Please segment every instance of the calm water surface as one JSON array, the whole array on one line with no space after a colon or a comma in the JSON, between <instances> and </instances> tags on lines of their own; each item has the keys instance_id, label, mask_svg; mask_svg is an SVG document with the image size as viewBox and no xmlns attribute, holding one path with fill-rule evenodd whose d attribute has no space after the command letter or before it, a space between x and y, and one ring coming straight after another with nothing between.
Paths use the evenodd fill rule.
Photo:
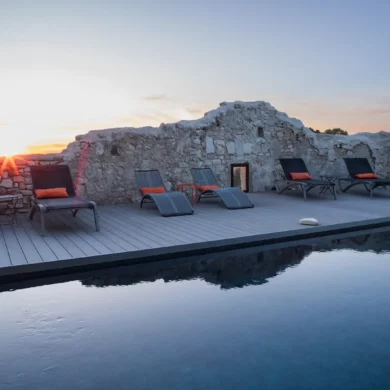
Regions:
<instances>
[{"instance_id":1,"label":"calm water surface","mask_svg":"<svg viewBox=\"0 0 390 390\"><path fill-rule=\"evenodd\" d=\"M253 250L210 255L194 259L123 268L80 276L78 280L0 292L0 390L28 389L51 390L74 389L297 389L390 389L390 233L383 233L316 245L287 248L264 252Z\"/></svg>"}]
</instances>

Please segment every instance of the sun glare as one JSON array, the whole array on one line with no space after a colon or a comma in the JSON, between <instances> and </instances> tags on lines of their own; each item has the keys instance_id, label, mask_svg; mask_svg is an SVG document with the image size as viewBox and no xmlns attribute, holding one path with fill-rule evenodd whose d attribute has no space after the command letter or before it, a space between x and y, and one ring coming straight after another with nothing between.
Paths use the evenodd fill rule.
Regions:
<instances>
[{"instance_id":1,"label":"sun glare","mask_svg":"<svg viewBox=\"0 0 390 390\"><path fill-rule=\"evenodd\" d=\"M0 127L0 133L3 135L3 131L5 135L1 137L5 140L0 143L0 157L17 155L22 154L26 152L26 145L23 139L19 139L21 137L11 131L5 131L6 126L4 126L4 130Z\"/></svg>"}]
</instances>

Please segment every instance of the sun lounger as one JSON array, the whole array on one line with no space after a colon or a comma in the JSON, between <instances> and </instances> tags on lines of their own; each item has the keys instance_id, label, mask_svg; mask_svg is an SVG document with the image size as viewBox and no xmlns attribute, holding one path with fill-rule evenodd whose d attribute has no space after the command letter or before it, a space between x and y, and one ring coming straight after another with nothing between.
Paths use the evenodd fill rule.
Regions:
<instances>
[{"instance_id":1,"label":"sun lounger","mask_svg":"<svg viewBox=\"0 0 390 390\"><path fill-rule=\"evenodd\" d=\"M312 179L308 171L304 161L300 158L281 158L279 160L281 165L284 172L286 182L286 186L277 193L282 194L285 190L298 187L301 188L305 201L307 198L307 193L314 188L320 188L325 191L329 189L333 195L336 200L336 194L335 183L327 180L322 180Z\"/></svg>"},{"instance_id":2,"label":"sun lounger","mask_svg":"<svg viewBox=\"0 0 390 390\"><path fill-rule=\"evenodd\" d=\"M28 217L32 220L36 211L40 211L41 223L41 229L43 236L45 233L45 213L50 211L59 210L71 210L75 218L79 209L86 208L93 210L96 230L99 231L99 221L95 202L87 200L76 195L73 182L68 165L49 165L45 166L31 166L31 174L34 193L31 206Z\"/></svg>"},{"instance_id":3,"label":"sun lounger","mask_svg":"<svg viewBox=\"0 0 390 390\"><path fill-rule=\"evenodd\" d=\"M390 186L390 180L385 179L381 178L375 174L369 162L366 158L343 158L349 173L349 178L340 178L339 181L340 183L344 181L349 183L344 189L340 189L344 192L347 192L351 188L358 185L364 185L365 189L369 192L372 199L374 189L381 187L385 187Z\"/></svg>"},{"instance_id":4,"label":"sun lounger","mask_svg":"<svg viewBox=\"0 0 390 390\"><path fill-rule=\"evenodd\" d=\"M142 197L140 206L142 209L144 202L154 202L163 217L173 216L190 215L194 212L185 194L180 192L169 192L167 191L160 173L158 170L137 170L135 173L136 182Z\"/></svg>"},{"instance_id":5,"label":"sun lounger","mask_svg":"<svg viewBox=\"0 0 390 390\"><path fill-rule=\"evenodd\" d=\"M199 202L201 198L215 197L219 197L224 204L229 209L233 209L252 208L254 206L246 194L241 189L236 187L220 188L217 180L213 172L210 168L192 168L191 172L195 184L199 193L198 202Z\"/></svg>"}]
</instances>

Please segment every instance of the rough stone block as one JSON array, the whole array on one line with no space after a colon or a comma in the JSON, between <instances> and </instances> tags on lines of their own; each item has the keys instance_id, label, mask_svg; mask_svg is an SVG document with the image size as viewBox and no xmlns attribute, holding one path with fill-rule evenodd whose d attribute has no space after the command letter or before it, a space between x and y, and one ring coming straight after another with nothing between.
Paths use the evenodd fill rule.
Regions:
<instances>
[{"instance_id":1,"label":"rough stone block","mask_svg":"<svg viewBox=\"0 0 390 390\"><path fill-rule=\"evenodd\" d=\"M10 179L3 179L0 184L3 187L7 189L9 189L13 188L13 181Z\"/></svg>"},{"instance_id":2,"label":"rough stone block","mask_svg":"<svg viewBox=\"0 0 390 390\"><path fill-rule=\"evenodd\" d=\"M235 152L235 146L234 142L227 142L226 146L228 154L233 155Z\"/></svg>"},{"instance_id":3,"label":"rough stone block","mask_svg":"<svg viewBox=\"0 0 390 390\"><path fill-rule=\"evenodd\" d=\"M212 137L208 137L207 135L206 140L206 153L209 154L215 153L214 142Z\"/></svg>"},{"instance_id":4,"label":"rough stone block","mask_svg":"<svg viewBox=\"0 0 390 390\"><path fill-rule=\"evenodd\" d=\"M100 143L96 143L95 148L95 152L97 156L103 156L104 154L104 146L103 144L99 142Z\"/></svg>"},{"instance_id":5,"label":"rough stone block","mask_svg":"<svg viewBox=\"0 0 390 390\"><path fill-rule=\"evenodd\" d=\"M252 153L252 149L253 145L252 143L244 143L243 148L244 155L245 154L250 154Z\"/></svg>"},{"instance_id":6,"label":"rough stone block","mask_svg":"<svg viewBox=\"0 0 390 390\"><path fill-rule=\"evenodd\" d=\"M243 154L243 141L238 139L236 140L235 141L235 149L236 153L238 156L242 156Z\"/></svg>"}]
</instances>

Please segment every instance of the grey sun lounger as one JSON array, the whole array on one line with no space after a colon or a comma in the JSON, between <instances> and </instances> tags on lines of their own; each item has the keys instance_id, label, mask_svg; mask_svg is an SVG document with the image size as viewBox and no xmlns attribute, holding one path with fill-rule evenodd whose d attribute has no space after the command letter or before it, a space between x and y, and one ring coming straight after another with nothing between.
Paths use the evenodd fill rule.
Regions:
<instances>
[{"instance_id":1,"label":"grey sun lounger","mask_svg":"<svg viewBox=\"0 0 390 390\"><path fill-rule=\"evenodd\" d=\"M229 209L235 209L250 208L254 207L248 196L241 189L236 187L218 188L201 190L201 186L214 186L219 187L218 182L213 172L210 168L192 168L191 173L195 184L199 192L198 203L202 198L219 197L224 204Z\"/></svg>"},{"instance_id":2,"label":"grey sun lounger","mask_svg":"<svg viewBox=\"0 0 390 390\"><path fill-rule=\"evenodd\" d=\"M34 193L35 191L40 189L65 188L69 196L68 198L60 198L38 199L34 196L32 199L31 207L29 213L30 220L32 220L36 211L40 211L41 225L41 229L43 236L45 233L45 213L56 210L71 210L74 217L78 214L79 209L86 208L93 210L96 231L100 231L99 224L99 220L96 203L80 197L76 195L73 182L69 168L67 165L48 165L46 166L31 166L31 175Z\"/></svg>"},{"instance_id":3,"label":"grey sun lounger","mask_svg":"<svg viewBox=\"0 0 390 390\"><path fill-rule=\"evenodd\" d=\"M342 192L347 192L351 188L358 185L364 185L365 189L370 193L370 197L372 198L374 189L381 187L385 187L390 186L390 180L385 179L377 176L377 178L357 178L356 175L361 174L375 174L367 158L344 158L344 161L348 170L349 178L340 178L339 181L340 183L345 181L349 183L345 188L341 188Z\"/></svg>"},{"instance_id":4,"label":"grey sun lounger","mask_svg":"<svg viewBox=\"0 0 390 390\"><path fill-rule=\"evenodd\" d=\"M194 213L193 209L184 193L180 192L169 192L167 191L160 173L158 170L137 170L135 173L135 178L142 198L140 206L142 209L144 202L154 202L163 217L168 217L173 216L190 215ZM143 194L142 189L145 188L163 188L164 192L162 193L155 193Z\"/></svg>"},{"instance_id":5,"label":"grey sun lounger","mask_svg":"<svg viewBox=\"0 0 390 390\"><path fill-rule=\"evenodd\" d=\"M308 173L308 171L305 162L300 158L280 158L279 160L283 170L286 182L286 186L282 189L277 191L279 194L283 193L285 190L298 187L301 188L305 201L307 198L307 193L311 191L314 188L318 187L325 191L329 189L335 200L336 198L336 192L335 183L325 180L310 179L306 180L292 180L291 173Z\"/></svg>"}]
</instances>

